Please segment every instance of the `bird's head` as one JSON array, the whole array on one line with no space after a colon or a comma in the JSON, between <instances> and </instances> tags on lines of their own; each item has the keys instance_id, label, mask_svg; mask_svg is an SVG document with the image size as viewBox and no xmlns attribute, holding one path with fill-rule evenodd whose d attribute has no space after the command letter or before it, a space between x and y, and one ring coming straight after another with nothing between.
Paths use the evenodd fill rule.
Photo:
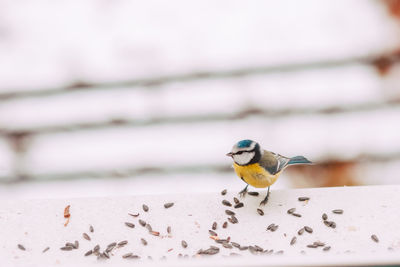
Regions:
<instances>
[{"instance_id":1,"label":"bird's head","mask_svg":"<svg viewBox=\"0 0 400 267\"><path fill-rule=\"evenodd\" d=\"M231 151L225 155L232 157L235 163L242 166L258 162L260 158L261 154L261 149L258 143L254 141L246 139L247 140L242 140L236 143L233 147Z\"/></svg>"}]
</instances>

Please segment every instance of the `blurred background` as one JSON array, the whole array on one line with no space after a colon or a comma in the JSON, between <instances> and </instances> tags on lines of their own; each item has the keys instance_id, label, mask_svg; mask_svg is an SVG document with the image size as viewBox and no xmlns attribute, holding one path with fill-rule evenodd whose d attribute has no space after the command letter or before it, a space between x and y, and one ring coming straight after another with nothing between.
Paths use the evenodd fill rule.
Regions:
<instances>
[{"instance_id":1,"label":"blurred background","mask_svg":"<svg viewBox=\"0 0 400 267\"><path fill-rule=\"evenodd\" d=\"M41 198L221 191L224 187L239 192L245 185L233 172L231 159L225 156L234 143L242 139L255 139L266 149L288 156L303 155L319 164L312 166L288 168L272 189L356 185L400 184L400 0L377 1L323 1L319 0L293 1L87 1L14 1L0 0L0 198Z\"/></svg>"}]
</instances>

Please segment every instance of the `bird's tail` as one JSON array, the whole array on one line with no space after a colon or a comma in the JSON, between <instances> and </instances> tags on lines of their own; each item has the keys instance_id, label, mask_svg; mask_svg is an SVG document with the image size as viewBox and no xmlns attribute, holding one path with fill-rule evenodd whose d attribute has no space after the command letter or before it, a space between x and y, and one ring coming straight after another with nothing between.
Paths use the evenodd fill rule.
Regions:
<instances>
[{"instance_id":1,"label":"bird's tail","mask_svg":"<svg viewBox=\"0 0 400 267\"><path fill-rule=\"evenodd\" d=\"M313 163L304 157L302 156L297 156L290 158L290 159L287 165L300 164L311 164Z\"/></svg>"}]
</instances>

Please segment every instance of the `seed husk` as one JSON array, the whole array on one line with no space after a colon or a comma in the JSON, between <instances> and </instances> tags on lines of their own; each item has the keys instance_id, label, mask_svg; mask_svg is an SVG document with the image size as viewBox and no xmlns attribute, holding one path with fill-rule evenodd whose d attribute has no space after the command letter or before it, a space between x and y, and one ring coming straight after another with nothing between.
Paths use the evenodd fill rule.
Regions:
<instances>
[{"instance_id":1,"label":"seed husk","mask_svg":"<svg viewBox=\"0 0 400 267\"><path fill-rule=\"evenodd\" d=\"M249 195L253 196L257 196L260 194L258 192L252 191L253 192L248 192Z\"/></svg>"},{"instance_id":2,"label":"seed husk","mask_svg":"<svg viewBox=\"0 0 400 267\"><path fill-rule=\"evenodd\" d=\"M330 227L332 228L336 228L336 223L332 221Z\"/></svg>"},{"instance_id":3,"label":"seed husk","mask_svg":"<svg viewBox=\"0 0 400 267\"><path fill-rule=\"evenodd\" d=\"M167 233L170 234L171 232L171 226L168 226L167 229Z\"/></svg>"},{"instance_id":4,"label":"seed husk","mask_svg":"<svg viewBox=\"0 0 400 267\"><path fill-rule=\"evenodd\" d=\"M110 258L108 252L106 251L102 253L103 256L108 259Z\"/></svg>"},{"instance_id":5,"label":"seed husk","mask_svg":"<svg viewBox=\"0 0 400 267\"><path fill-rule=\"evenodd\" d=\"M155 236L159 236L160 234L160 233L156 231L152 231L149 233Z\"/></svg>"},{"instance_id":6,"label":"seed husk","mask_svg":"<svg viewBox=\"0 0 400 267\"><path fill-rule=\"evenodd\" d=\"M230 206L229 207L233 205L227 200L222 200L222 204L226 206Z\"/></svg>"},{"instance_id":7,"label":"seed husk","mask_svg":"<svg viewBox=\"0 0 400 267\"><path fill-rule=\"evenodd\" d=\"M308 226L304 226L305 231L309 233L312 233L313 231L313 229L312 228Z\"/></svg>"},{"instance_id":8,"label":"seed husk","mask_svg":"<svg viewBox=\"0 0 400 267\"><path fill-rule=\"evenodd\" d=\"M146 223L144 220L139 219L139 224L144 227L145 227Z\"/></svg>"},{"instance_id":9,"label":"seed husk","mask_svg":"<svg viewBox=\"0 0 400 267\"><path fill-rule=\"evenodd\" d=\"M334 213L337 214L343 214L343 210L341 209L336 209L331 211Z\"/></svg>"},{"instance_id":10,"label":"seed husk","mask_svg":"<svg viewBox=\"0 0 400 267\"><path fill-rule=\"evenodd\" d=\"M139 213L135 214L129 213L127 214L133 217L138 217L139 215Z\"/></svg>"},{"instance_id":11,"label":"seed husk","mask_svg":"<svg viewBox=\"0 0 400 267\"><path fill-rule=\"evenodd\" d=\"M17 245L19 249L25 251L26 250L24 246L20 244Z\"/></svg>"},{"instance_id":12,"label":"seed husk","mask_svg":"<svg viewBox=\"0 0 400 267\"><path fill-rule=\"evenodd\" d=\"M260 216L263 216L264 214L263 210L259 208L258 207L257 211Z\"/></svg>"},{"instance_id":13,"label":"seed husk","mask_svg":"<svg viewBox=\"0 0 400 267\"><path fill-rule=\"evenodd\" d=\"M136 226L134 224L129 222L125 222L125 225L131 228L134 228Z\"/></svg>"},{"instance_id":14,"label":"seed husk","mask_svg":"<svg viewBox=\"0 0 400 267\"><path fill-rule=\"evenodd\" d=\"M225 210L225 213L228 215L235 215L235 212L234 212L230 210Z\"/></svg>"},{"instance_id":15,"label":"seed husk","mask_svg":"<svg viewBox=\"0 0 400 267\"><path fill-rule=\"evenodd\" d=\"M292 213L292 215L298 217L302 217L302 215L297 213Z\"/></svg>"},{"instance_id":16,"label":"seed husk","mask_svg":"<svg viewBox=\"0 0 400 267\"><path fill-rule=\"evenodd\" d=\"M74 243L74 248L77 249L79 248L79 243L76 239Z\"/></svg>"},{"instance_id":17,"label":"seed husk","mask_svg":"<svg viewBox=\"0 0 400 267\"><path fill-rule=\"evenodd\" d=\"M291 239L290 244L290 245L294 245L296 243L297 239L297 237L295 236Z\"/></svg>"},{"instance_id":18,"label":"seed husk","mask_svg":"<svg viewBox=\"0 0 400 267\"><path fill-rule=\"evenodd\" d=\"M323 248L323 251L327 251L330 250L331 247L329 246L327 246Z\"/></svg>"},{"instance_id":19,"label":"seed husk","mask_svg":"<svg viewBox=\"0 0 400 267\"><path fill-rule=\"evenodd\" d=\"M322 218L325 222L328 218L327 214L325 213L323 213Z\"/></svg>"},{"instance_id":20,"label":"seed husk","mask_svg":"<svg viewBox=\"0 0 400 267\"><path fill-rule=\"evenodd\" d=\"M86 233L83 233L82 235L84 239L88 240L89 242L91 240L90 236Z\"/></svg>"},{"instance_id":21,"label":"seed husk","mask_svg":"<svg viewBox=\"0 0 400 267\"><path fill-rule=\"evenodd\" d=\"M117 245L120 247L124 246L129 243L128 242L127 240L126 240L122 241L120 241Z\"/></svg>"},{"instance_id":22,"label":"seed husk","mask_svg":"<svg viewBox=\"0 0 400 267\"><path fill-rule=\"evenodd\" d=\"M88 256L92 254L93 252L94 251L91 250L87 251L84 255L84 256Z\"/></svg>"},{"instance_id":23,"label":"seed husk","mask_svg":"<svg viewBox=\"0 0 400 267\"><path fill-rule=\"evenodd\" d=\"M145 204L143 204L142 207L145 212L148 212L149 211L149 207Z\"/></svg>"},{"instance_id":24,"label":"seed husk","mask_svg":"<svg viewBox=\"0 0 400 267\"><path fill-rule=\"evenodd\" d=\"M61 247L60 249L66 251L70 251L74 248L70 246L63 246L65 247Z\"/></svg>"},{"instance_id":25,"label":"seed husk","mask_svg":"<svg viewBox=\"0 0 400 267\"><path fill-rule=\"evenodd\" d=\"M232 218L230 218L232 223L234 224L238 223L238 221L237 216L236 218L233 214L231 217ZM229 218L228 219L229 221Z\"/></svg>"},{"instance_id":26,"label":"seed husk","mask_svg":"<svg viewBox=\"0 0 400 267\"><path fill-rule=\"evenodd\" d=\"M215 221L212 225L212 230L216 230L217 228L217 224Z\"/></svg>"},{"instance_id":27,"label":"seed husk","mask_svg":"<svg viewBox=\"0 0 400 267\"><path fill-rule=\"evenodd\" d=\"M225 189L221 191L221 195L226 195L227 191L227 189Z\"/></svg>"},{"instance_id":28,"label":"seed husk","mask_svg":"<svg viewBox=\"0 0 400 267\"><path fill-rule=\"evenodd\" d=\"M238 203L233 207L236 208L240 208L244 206L245 205L241 202L239 203Z\"/></svg>"},{"instance_id":29,"label":"seed husk","mask_svg":"<svg viewBox=\"0 0 400 267\"><path fill-rule=\"evenodd\" d=\"M297 208L290 208L292 209L288 209L287 212L289 214L293 214L296 209Z\"/></svg>"},{"instance_id":30,"label":"seed husk","mask_svg":"<svg viewBox=\"0 0 400 267\"><path fill-rule=\"evenodd\" d=\"M268 224L267 230L269 230L276 224L273 223L269 225Z\"/></svg>"},{"instance_id":31,"label":"seed husk","mask_svg":"<svg viewBox=\"0 0 400 267\"><path fill-rule=\"evenodd\" d=\"M379 242L379 241L378 237L374 234L372 236L371 234L371 239L377 243Z\"/></svg>"},{"instance_id":32,"label":"seed husk","mask_svg":"<svg viewBox=\"0 0 400 267\"><path fill-rule=\"evenodd\" d=\"M51 247L47 247L41 252L43 253L47 252L50 248Z\"/></svg>"},{"instance_id":33,"label":"seed husk","mask_svg":"<svg viewBox=\"0 0 400 267\"><path fill-rule=\"evenodd\" d=\"M212 230L209 230L209 234L212 236L218 236L218 234Z\"/></svg>"},{"instance_id":34,"label":"seed husk","mask_svg":"<svg viewBox=\"0 0 400 267\"><path fill-rule=\"evenodd\" d=\"M92 225L91 226L90 224L89 229L92 234L94 231L94 229Z\"/></svg>"},{"instance_id":35,"label":"seed husk","mask_svg":"<svg viewBox=\"0 0 400 267\"><path fill-rule=\"evenodd\" d=\"M231 242L232 246L236 247L237 248L241 247L240 246L240 244L235 242Z\"/></svg>"},{"instance_id":36,"label":"seed husk","mask_svg":"<svg viewBox=\"0 0 400 267\"><path fill-rule=\"evenodd\" d=\"M257 250L254 246L249 246L248 248L251 253L253 254L257 254L258 251Z\"/></svg>"},{"instance_id":37,"label":"seed husk","mask_svg":"<svg viewBox=\"0 0 400 267\"><path fill-rule=\"evenodd\" d=\"M171 207L175 204L171 202L168 203L166 203L165 202L164 207L167 209Z\"/></svg>"},{"instance_id":38,"label":"seed husk","mask_svg":"<svg viewBox=\"0 0 400 267\"><path fill-rule=\"evenodd\" d=\"M150 233L152 230L152 229L151 225L147 223L145 226L145 227Z\"/></svg>"},{"instance_id":39,"label":"seed husk","mask_svg":"<svg viewBox=\"0 0 400 267\"><path fill-rule=\"evenodd\" d=\"M132 253L127 253L123 255L122 254L122 258L129 258L134 254Z\"/></svg>"},{"instance_id":40,"label":"seed husk","mask_svg":"<svg viewBox=\"0 0 400 267\"><path fill-rule=\"evenodd\" d=\"M241 250L241 251L249 249L249 246L241 246L240 245L239 250Z\"/></svg>"},{"instance_id":41,"label":"seed husk","mask_svg":"<svg viewBox=\"0 0 400 267\"><path fill-rule=\"evenodd\" d=\"M117 243L115 242L111 243L107 246L106 252L109 252L116 247Z\"/></svg>"},{"instance_id":42,"label":"seed husk","mask_svg":"<svg viewBox=\"0 0 400 267\"><path fill-rule=\"evenodd\" d=\"M182 239L181 244L183 248L187 248L188 245L186 241L184 239L183 241Z\"/></svg>"},{"instance_id":43,"label":"seed husk","mask_svg":"<svg viewBox=\"0 0 400 267\"><path fill-rule=\"evenodd\" d=\"M318 246L314 244L310 244L306 246L309 248L317 248Z\"/></svg>"},{"instance_id":44,"label":"seed husk","mask_svg":"<svg viewBox=\"0 0 400 267\"><path fill-rule=\"evenodd\" d=\"M231 244L227 243L223 243L222 245L224 248L231 249L233 248Z\"/></svg>"},{"instance_id":45,"label":"seed husk","mask_svg":"<svg viewBox=\"0 0 400 267\"><path fill-rule=\"evenodd\" d=\"M304 232L305 230L306 229L302 228L298 230L298 235L302 235Z\"/></svg>"},{"instance_id":46,"label":"seed husk","mask_svg":"<svg viewBox=\"0 0 400 267\"><path fill-rule=\"evenodd\" d=\"M225 221L222 226L223 228L227 228L228 224L229 223Z\"/></svg>"},{"instance_id":47,"label":"seed husk","mask_svg":"<svg viewBox=\"0 0 400 267\"><path fill-rule=\"evenodd\" d=\"M318 246L325 246L325 243L318 241L316 241L312 243L315 245Z\"/></svg>"},{"instance_id":48,"label":"seed husk","mask_svg":"<svg viewBox=\"0 0 400 267\"><path fill-rule=\"evenodd\" d=\"M67 242L65 245L66 247L70 247L75 248L75 245L72 243L71 242Z\"/></svg>"},{"instance_id":49,"label":"seed husk","mask_svg":"<svg viewBox=\"0 0 400 267\"><path fill-rule=\"evenodd\" d=\"M236 204L240 203L239 199L235 197L233 199L235 203Z\"/></svg>"},{"instance_id":50,"label":"seed husk","mask_svg":"<svg viewBox=\"0 0 400 267\"><path fill-rule=\"evenodd\" d=\"M93 253L98 252L100 250L100 246L98 245L96 245L93 249Z\"/></svg>"},{"instance_id":51,"label":"seed husk","mask_svg":"<svg viewBox=\"0 0 400 267\"><path fill-rule=\"evenodd\" d=\"M144 238L141 238L141 242L145 247L148 243L147 242Z\"/></svg>"},{"instance_id":52,"label":"seed husk","mask_svg":"<svg viewBox=\"0 0 400 267\"><path fill-rule=\"evenodd\" d=\"M310 199L309 197L299 197L298 200L301 201L306 201Z\"/></svg>"}]
</instances>

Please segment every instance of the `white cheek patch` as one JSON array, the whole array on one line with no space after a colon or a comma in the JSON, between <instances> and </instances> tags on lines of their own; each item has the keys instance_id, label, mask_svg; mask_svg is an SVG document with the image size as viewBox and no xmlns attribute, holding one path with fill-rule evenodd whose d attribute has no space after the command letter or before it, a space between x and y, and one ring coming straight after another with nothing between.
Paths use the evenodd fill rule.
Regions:
<instances>
[{"instance_id":1,"label":"white cheek patch","mask_svg":"<svg viewBox=\"0 0 400 267\"><path fill-rule=\"evenodd\" d=\"M249 163L253 158L255 156L255 152L243 152L245 153L234 155L233 154L233 158L236 163L240 165L245 165Z\"/></svg>"}]
</instances>

